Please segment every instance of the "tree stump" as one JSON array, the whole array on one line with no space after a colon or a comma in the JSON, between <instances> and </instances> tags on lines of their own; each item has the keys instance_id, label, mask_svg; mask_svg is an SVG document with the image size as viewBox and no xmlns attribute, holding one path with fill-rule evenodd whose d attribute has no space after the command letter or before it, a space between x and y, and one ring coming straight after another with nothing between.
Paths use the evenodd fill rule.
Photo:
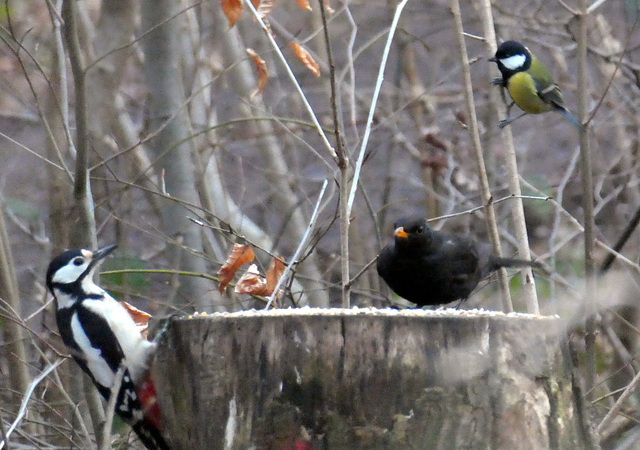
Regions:
<instances>
[{"instance_id":1,"label":"tree stump","mask_svg":"<svg viewBox=\"0 0 640 450\"><path fill-rule=\"evenodd\" d=\"M573 449L583 447L569 363L560 349L565 330L560 318L481 311L439 310L295 309L212 314L173 320L156 355L153 371L167 436L177 449L406 449L493 448L516 449L560 448Z\"/></svg>"}]
</instances>

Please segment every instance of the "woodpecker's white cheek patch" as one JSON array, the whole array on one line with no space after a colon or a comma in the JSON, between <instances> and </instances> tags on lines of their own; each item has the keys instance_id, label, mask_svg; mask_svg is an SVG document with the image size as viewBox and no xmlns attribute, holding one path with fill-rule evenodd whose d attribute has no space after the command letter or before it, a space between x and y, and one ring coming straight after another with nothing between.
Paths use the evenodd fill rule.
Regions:
<instances>
[{"instance_id":1,"label":"woodpecker's white cheek patch","mask_svg":"<svg viewBox=\"0 0 640 450\"><path fill-rule=\"evenodd\" d=\"M86 359L86 363L90 371L99 385L110 388L113 383L115 374L114 373L101 355L101 351L91 346L90 341L79 321L77 313L74 313L71 320L71 328L74 340L81 349L81 353Z\"/></svg>"},{"instance_id":2,"label":"woodpecker's white cheek patch","mask_svg":"<svg viewBox=\"0 0 640 450\"><path fill-rule=\"evenodd\" d=\"M56 271L52 280L55 283L67 284L75 282L87 268L88 264L87 262L77 267L73 262L69 262L68 264L61 268Z\"/></svg>"},{"instance_id":3,"label":"woodpecker's white cheek patch","mask_svg":"<svg viewBox=\"0 0 640 450\"><path fill-rule=\"evenodd\" d=\"M500 61L507 69L512 70L516 70L524 66L526 60L526 56L522 54L518 54L507 58L501 59Z\"/></svg>"}]
</instances>

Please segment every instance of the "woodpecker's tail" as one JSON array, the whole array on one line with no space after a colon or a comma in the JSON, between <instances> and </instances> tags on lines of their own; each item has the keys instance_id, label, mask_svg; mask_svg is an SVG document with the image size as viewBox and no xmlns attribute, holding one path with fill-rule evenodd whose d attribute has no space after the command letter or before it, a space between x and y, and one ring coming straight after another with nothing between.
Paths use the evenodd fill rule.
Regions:
<instances>
[{"instance_id":1,"label":"woodpecker's tail","mask_svg":"<svg viewBox=\"0 0 640 450\"><path fill-rule=\"evenodd\" d=\"M161 432L162 428L162 419L160 409L157 400L155 386L148 372L144 379L136 386L133 382L132 378L128 370L125 370L122 378L122 382L116 403L115 411L124 421L130 425L147 449L152 450L170 450L169 446L163 437Z\"/></svg>"},{"instance_id":2,"label":"woodpecker's tail","mask_svg":"<svg viewBox=\"0 0 640 450\"><path fill-rule=\"evenodd\" d=\"M159 430L153 425L146 420L142 420L132 425L133 429L139 438L148 450L170 450L170 447L163 437Z\"/></svg>"}]
</instances>

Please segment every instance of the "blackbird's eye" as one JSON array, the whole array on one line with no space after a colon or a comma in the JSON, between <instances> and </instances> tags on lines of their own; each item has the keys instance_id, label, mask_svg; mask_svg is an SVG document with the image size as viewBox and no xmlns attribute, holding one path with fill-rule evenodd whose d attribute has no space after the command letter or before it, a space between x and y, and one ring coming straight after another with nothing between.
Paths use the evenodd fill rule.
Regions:
<instances>
[{"instance_id":1,"label":"blackbird's eye","mask_svg":"<svg viewBox=\"0 0 640 450\"><path fill-rule=\"evenodd\" d=\"M80 265L84 264L84 259L80 257L78 257L74 259L73 264L77 266L82 266Z\"/></svg>"},{"instance_id":2,"label":"blackbird's eye","mask_svg":"<svg viewBox=\"0 0 640 450\"><path fill-rule=\"evenodd\" d=\"M417 230L417 232L416 230L417 234L422 234L424 230L424 227L420 226Z\"/></svg>"}]
</instances>

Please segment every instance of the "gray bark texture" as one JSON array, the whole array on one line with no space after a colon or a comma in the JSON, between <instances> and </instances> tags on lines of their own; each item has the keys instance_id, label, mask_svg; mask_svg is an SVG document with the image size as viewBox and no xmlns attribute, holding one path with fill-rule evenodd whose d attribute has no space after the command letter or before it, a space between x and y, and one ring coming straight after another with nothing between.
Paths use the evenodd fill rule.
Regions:
<instances>
[{"instance_id":1,"label":"gray bark texture","mask_svg":"<svg viewBox=\"0 0 640 450\"><path fill-rule=\"evenodd\" d=\"M180 64L181 59L180 36L181 19L176 14L180 8L180 3L169 0L156 1L146 0L141 3L143 29L149 31L142 41L145 57L145 76L149 91L149 115L150 127L156 135L151 141L151 148L156 161L155 167L158 172L165 171L164 179L167 194L175 199L162 202L162 230L173 242L167 249L173 257L174 269L194 273L207 273L208 269L204 259L191 256L190 252L197 254L203 252L201 231L188 220L189 210L182 202L192 205L199 203L194 176L193 153L195 149L190 137L191 126L185 105L186 101ZM214 298L219 302L219 298L212 287L206 280L196 277L181 277L177 292L177 297L174 303L178 305L188 305L189 299L199 299L196 307L201 310L210 309Z\"/></svg>"},{"instance_id":2,"label":"gray bark texture","mask_svg":"<svg viewBox=\"0 0 640 450\"><path fill-rule=\"evenodd\" d=\"M581 391L572 384L569 362L561 350L564 325L559 318L477 311L441 310L436 311L355 309L345 310L305 309L218 314L173 320L157 352L153 371L167 435L176 448L245 449L393 449L584 448L580 424L581 412L574 396Z\"/></svg>"}]
</instances>

